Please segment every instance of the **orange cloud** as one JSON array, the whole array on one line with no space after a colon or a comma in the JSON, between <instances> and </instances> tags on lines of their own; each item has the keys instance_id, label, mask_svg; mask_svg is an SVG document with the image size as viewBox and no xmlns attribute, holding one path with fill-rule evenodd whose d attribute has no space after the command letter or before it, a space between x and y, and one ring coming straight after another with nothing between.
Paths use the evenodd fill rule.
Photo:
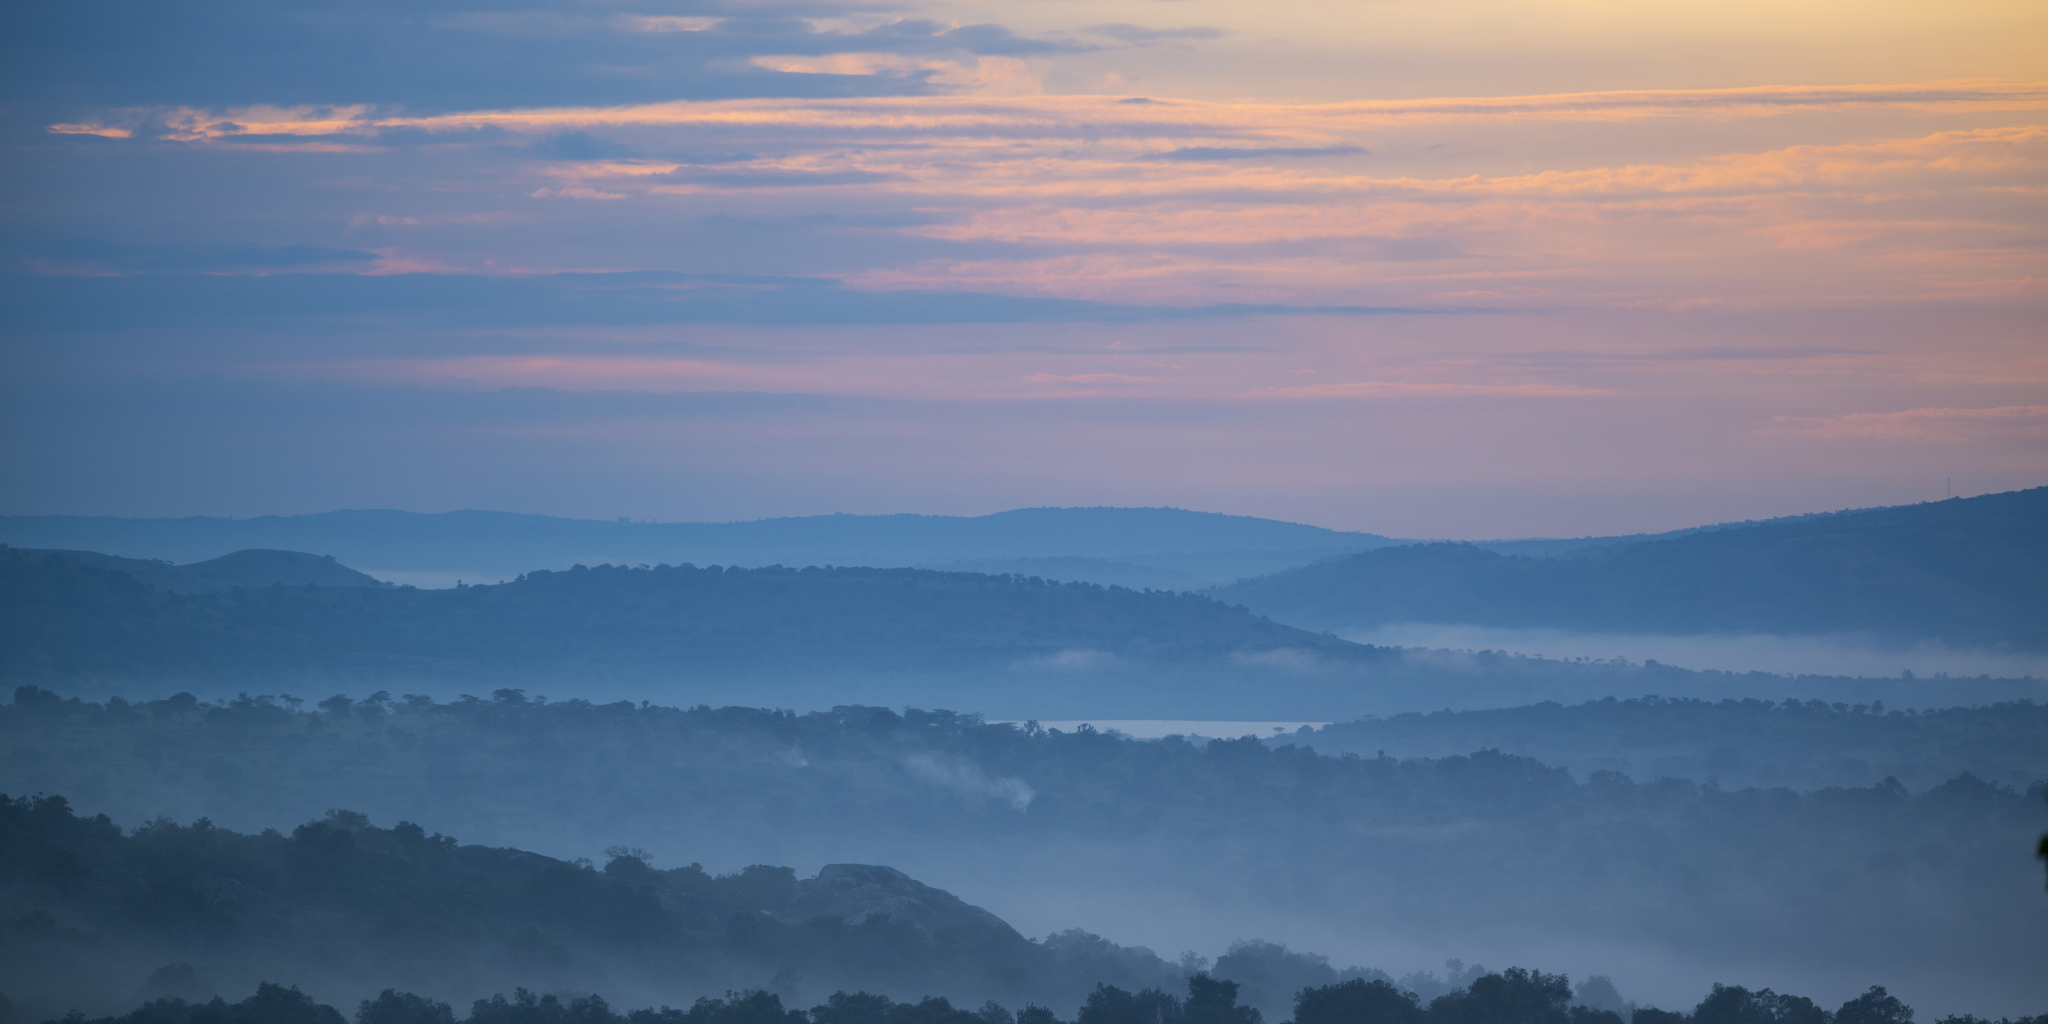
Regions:
<instances>
[{"instance_id":1,"label":"orange cloud","mask_svg":"<svg viewBox=\"0 0 2048 1024\"><path fill-rule=\"evenodd\" d=\"M1571 167L1572 154L1525 171L1476 173L1453 162L1377 172L1363 145L1385 126L1732 119L1877 108L1947 115L2048 111L2048 83L1966 83L1648 91L1286 105L1038 95L745 100L392 116L368 107L185 109L157 116L172 138L208 146L260 134L264 145L369 146L385 128L445 134L486 127L527 135L602 128L643 152L672 153L712 133L745 140L747 151L699 165L673 159L539 160L503 143L487 184L562 210L564 199L601 200L644 217L722 215L751 196L772 217L794 196L896 209L899 226L861 229L975 247L994 242L1018 251L849 267L835 275L860 288L980 290L1152 302L1295 302L1388 305L1584 304L1667 308L1805 302L2027 297L2048 277L2048 258L2038 240L2048 177L2048 127L2032 123ZM1327 151L1319 160L1158 160L1159 153L1196 148ZM854 54L820 59L819 70L901 73L920 68L904 58ZM130 111L62 131L129 131L144 115Z\"/></svg>"},{"instance_id":2,"label":"orange cloud","mask_svg":"<svg viewBox=\"0 0 2048 1024\"><path fill-rule=\"evenodd\" d=\"M624 106L465 112L421 117L379 115L371 107L244 107L218 113L182 107L163 118L179 138L198 140L246 133L324 135L399 127L428 131L452 131L491 126L510 131L542 132L589 127L745 126L986 135L1062 135L1077 125L1138 137L1185 137L1191 128L1276 135L1354 131L1400 124L1555 121L1610 121L1662 117L1727 119L1776 116L1797 111L1872 108L1951 112L2010 112L2048 109L2048 82L1963 81L1882 85L1631 91L1304 104L1228 103L1183 100L1134 102L1115 96L937 96L816 100L774 99L655 103ZM765 60L825 62L813 70L864 73L912 66L893 54L854 54L839 58L761 58Z\"/></svg>"}]
</instances>

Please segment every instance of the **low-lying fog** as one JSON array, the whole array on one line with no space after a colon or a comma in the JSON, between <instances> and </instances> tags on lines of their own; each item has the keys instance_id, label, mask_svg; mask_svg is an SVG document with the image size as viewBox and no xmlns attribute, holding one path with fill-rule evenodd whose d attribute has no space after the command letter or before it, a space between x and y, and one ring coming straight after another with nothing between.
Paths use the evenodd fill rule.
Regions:
<instances>
[{"instance_id":1,"label":"low-lying fog","mask_svg":"<svg viewBox=\"0 0 2048 1024\"><path fill-rule=\"evenodd\" d=\"M1171 719L1040 720L1037 724L1043 728L1070 732L1086 726L1102 732L1115 732L1136 739L1159 739L1171 736L1184 736L1193 739L1232 739L1250 736L1266 739L1293 733L1304 727L1314 729L1331 723L1324 721L1238 721ZM1023 720L1010 723L1024 725ZM994 724L1004 724L1001 719Z\"/></svg>"},{"instance_id":2,"label":"low-lying fog","mask_svg":"<svg viewBox=\"0 0 2048 1024\"><path fill-rule=\"evenodd\" d=\"M1581 658L1653 661L1695 670L1834 676L1897 677L1906 671L1924 677L1945 673L1951 677L2048 678L2048 655L1950 646L1930 641L1906 645L1870 635L1791 636L1764 634L1734 635L1712 634L1680 635L1578 632L1544 628L1525 628L1419 622L1392 624L1340 633L1346 640L1373 645L1458 650L1494 650L1560 660Z\"/></svg>"}]
</instances>

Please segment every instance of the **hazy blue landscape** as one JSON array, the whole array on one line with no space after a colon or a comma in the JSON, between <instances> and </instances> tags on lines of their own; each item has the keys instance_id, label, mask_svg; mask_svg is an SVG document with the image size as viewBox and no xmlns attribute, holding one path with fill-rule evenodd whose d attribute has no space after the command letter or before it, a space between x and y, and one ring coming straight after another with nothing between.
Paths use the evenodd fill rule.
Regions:
<instances>
[{"instance_id":1,"label":"hazy blue landscape","mask_svg":"<svg viewBox=\"0 0 2048 1024\"><path fill-rule=\"evenodd\" d=\"M68 0L8 6L0 71L0 1024L2048 1024L2048 7L2038 3L1157 0Z\"/></svg>"},{"instance_id":2,"label":"hazy blue landscape","mask_svg":"<svg viewBox=\"0 0 2048 1024\"><path fill-rule=\"evenodd\" d=\"M1444 962L1513 963L1620 980L1636 1004L1680 1007L1702 976L1850 995L1873 982L1944 1012L2023 1013L2048 995L2029 966L2047 934L2039 905L2009 895L2040 883L2025 855L2048 796L2048 680L2021 677L1869 676L1703 671L1659 663L1358 644L1313 628L1357 620L1360 593L1383 618L1474 625L1529 622L1516 593L1549 593L1545 622L1599 629L1861 634L1872 645L1938 638L1994 655L2037 654L2047 489L1930 505L1632 538L1545 556L1387 543L1219 588L1140 588L1007 572L822 566L776 557L775 530L799 552L825 531L915 562L975 554L1095 568L1154 526L1192 555L1300 542L1289 525L1151 510L1041 510L1011 521L836 517L760 525L751 567L597 562L432 590L377 579L327 552L211 548L349 520L347 533L296 534L396 561L444 517L230 521L8 520L0 577L11 706L0 710L10 792L63 795L80 814L143 828L134 838L36 802L15 804L22 835L76 860L17 863L18 895L69 938L52 943L20 923L11 991L117 971L142 986L162 962L190 963L223 992L286 976L347 1002L397 985L461 1002L512 989L599 991L623 1007L759 989L792 1004L834 990L1079 1012L1096 983L1176 993L1186 977L1231 980L1248 1006L1280 1020L1303 989L1379 978L1427 1003L1461 984L1427 974ZM329 856L454 857L389 876L464 897L429 952L374 940L391 889L296 894L303 843L340 843ZM847 864L889 865L871 911L803 896ZM646 544L658 527L503 517L518 538L576 533ZM1757 594L1784 590L1787 563L1814 589L1829 618L1757 618ZM1322 722L1240 739L1203 722L1283 715ZM1183 735L1139 739L1086 720L1183 718ZM333 912L358 923L345 960L310 922ZM1657 612L1626 589L1655 582L1692 603ZM750 527L674 527L677 546ZM82 828L99 837L91 851L35 830ZM1488 583L1501 572L1587 581ZM499 871L483 890L446 871ZM97 543L122 555L13 542ZM140 865L179 850L173 875ZM795 932L732 931L756 918ZM1721 583L1670 588L1710 570ZM1898 598L1868 581L1902 578Z\"/></svg>"}]
</instances>

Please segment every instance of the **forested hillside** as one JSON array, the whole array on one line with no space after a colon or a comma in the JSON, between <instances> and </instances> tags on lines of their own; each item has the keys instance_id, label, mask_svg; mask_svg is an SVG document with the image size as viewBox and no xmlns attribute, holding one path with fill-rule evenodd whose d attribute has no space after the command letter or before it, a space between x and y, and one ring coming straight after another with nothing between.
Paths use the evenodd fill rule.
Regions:
<instances>
[{"instance_id":1,"label":"forested hillside","mask_svg":"<svg viewBox=\"0 0 2048 1024\"><path fill-rule=\"evenodd\" d=\"M1739 789L1597 771L1581 777L1531 759L1485 750L1440 758L1336 757L1248 740L1199 744L984 724L973 716L851 707L819 714L534 702L513 691L465 702L327 699L316 712L282 699L87 704L26 690L0 714L7 791L65 793L83 810L137 823L161 814L247 831L352 808L378 823L427 822L468 842L595 858L609 846L643 847L659 867L698 861L727 874L750 864L888 863L992 910L1032 935L1078 926L1129 943L1216 951L1235 938L1332 935L1416 955L1527 963L1536 952L1627 945L1671 976L1717 978L1797 949L1793 982L1833 990L1883 979L1914 999L2012 1014L2048 998L2048 981L2028 966L2047 935L2033 846L2048 819L2042 783L2028 793L1960 773L1921 789L1891 781L1812 791ZM1566 970L1600 966L1572 953Z\"/></svg>"},{"instance_id":2,"label":"forested hillside","mask_svg":"<svg viewBox=\"0 0 2048 1024\"><path fill-rule=\"evenodd\" d=\"M423 691L440 698L513 687L556 696L822 708L844 703L973 707L1001 717L1351 720L1361 715L1650 693L1702 697L1758 697L1932 706L2041 697L2042 685L2026 679L1878 679L1694 672L1670 666L1367 647L1277 623L1200 596L968 573L875 569L594 568L532 573L511 583L436 591L360 586L276 586L171 594L133 578L134 562L0 548L0 679L81 693L151 699L186 689L222 697L244 688L324 692ZM192 568L143 563L143 576Z\"/></svg>"},{"instance_id":3,"label":"forested hillside","mask_svg":"<svg viewBox=\"0 0 2048 1024\"><path fill-rule=\"evenodd\" d=\"M341 564L335 559L295 551L248 549L183 566L166 561L129 558L89 551L63 550L25 550L22 555L51 556L127 575L150 587L172 593L209 593L238 588L253 588L273 586L380 587L391 585Z\"/></svg>"},{"instance_id":4,"label":"forested hillside","mask_svg":"<svg viewBox=\"0 0 2048 1024\"><path fill-rule=\"evenodd\" d=\"M1832 785L1865 786L1891 776L1916 789L1938 784L1962 770L2022 788L2048 777L2048 703L2019 701L1972 707L1887 709L1882 701L1855 705L1792 700L1704 700L1648 697L1593 701L1568 706L1550 702L1520 707L1402 714L1307 729L1270 742L1300 743L1331 754L1433 757L1480 749L1497 749L1573 770L1579 776L1608 769L1644 778L1674 776L1736 789L1753 786L1816 789Z\"/></svg>"},{"instance_id":5,"label":"forested hillside","mask_svg":"<svg viewBox=\"0 0 2048 1024\"><path fill-rule=\"evenodd\" d=\"M1383 548L1217 589L1217 597L1306 628L1340 630L1401 621L1457 623L1629 632L1878 633L1897 638L2048 649L2048 487L2016 492L1693 534L1669 540L1589 548L1569 557L1549 559L1498 554L1471 545L1437 544Z\"/></svg>"},{"instance_id":6,"label":"forested hillside","mask_svg":"<svg viewBox=\"0 0 2048 1024\"><path fill-rule=\"evenodd\" d=\"M638 851L614 850L599 867L518 850L469 845L404 821L382 829L357 812L337 809L291 830L240 834L202 819L183 826L161 817L126 833L105 816L78 817L63 797L0 798L0 891L7 912L0 928L0 990L112 1003L115 992L137 991L165 963L194 963L210 985L233 992L276 977L328 992L373 992L383 984L459 995L513 987L601 989L626 998L688 1002L698 994L779 983L792 997L798 984L1075 1004L1097 983L1146 986L1174 977L1168 964L1078 932L1032 943L998 920L906 878L831 887L831 873L802 881L787 867L754 866L722 876L694 864L658 870Z\"/></svg>"},{"instance_id":7,"label":"forested hillside","mask_svg":"<svg viewBox=\"0 0 2048 1024\"><path fill-rule=\"evenodd\" d=\"M1279 648L1354 660L1375 657L1373 650L1269 621L1203 597L968 573L852 568L601 567L530 573L511 583L438 591L361 587L274 587L201 594L165 593L117 570L88 565L68 556L0 548L0 677L40 681L88 676L248 678L264 673L308 674L389 671L444 675L512 670L535 676L560 667L676 673L715 667L779 665L885 668L963 668L1075 655L1198 665Z\"/></svg>"}]
</instances>

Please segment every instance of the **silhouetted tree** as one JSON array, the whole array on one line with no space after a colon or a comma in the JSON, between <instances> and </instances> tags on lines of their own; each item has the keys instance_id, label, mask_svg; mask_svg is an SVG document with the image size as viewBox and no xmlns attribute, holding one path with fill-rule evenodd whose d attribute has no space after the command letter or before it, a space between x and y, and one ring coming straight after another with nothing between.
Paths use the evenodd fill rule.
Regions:
<instances>
[{"instance_id":1,"label":"silhouetted tree","mask_svg":"<svg viewBox=\"0 0 2048 1024\"><path fill-rule=\"evenodd\" d=\"M1653 1007L1644 1007L1634 1010L1630 1018L1630 1024L1685 1024L1690 1020L1689 1016L1681 1012L1663 1010Z\"/></svg>"},{"instance_id":2,"label":"silhouetted tree","mask_svg":"<svg viewBox=\"0 0 2048 1024\"><path fill-rule=\"evenodd\" d=\"M1520 968L1511 968L1501 973L1485 975L1473 981L1466 990L1439 997L1430 1005L1430 1017L1441 1024L1570 1024L1567 1008L1572 997L1568 978L1561 974L1549 975Z\"/></svg>"},{"instance_id":3,"label":"silhouetted tree","mask_svg":"<svg viewBox=\"0 0 2048 1024\"><path fill-rule=\"evenodd\" d=\"M1294 1024L1420 1024L1426 1015L1412 993L1403 992L1385 980L1352 979L1338 984L1302 990L1295 998Z\"/></svg>"},{"instance_id":4,"label":"silhouetted tree","mask_svg":"<svg viewBox=\"0 0 2048 1024\"><path fill-rule=\"evenodd\" d=\"M1725 986L1716 982L1709 994L1696 1008L1692 1016L1694 1024L1829 1024L1828 1013L1805 997L1780 995L1767 988L1753 992L1738 986Z\"/></svg>"},{"instance_id":5,"label":"silhouetted tree","mask_svg":"<svg viewBox=\"0 0 2048 1024\"><path fill-rule=\"evenodd\" d=\"M1843 1004L1834 1015L1834 1024L1911 1024L1914 1015L1913 1010L1880 986L1873 986L1863 994Z\"/></svg>"},{"instance_id":6,"label":"silhouetted tree","mask_svg":"<svg viewBox=\"0 0 2048 1024\"><path fill-rule=\"evenodd\" d=\"M400 993L387 988L377 998L363 1000L356 1014L356 1024L454 1024L455 1018L450 1004L435 1001L410 993Z\"/></svg>"},{"instance_id":7,"label":"silhouetted tree","mask_svg":"<svg viewBox=\"0 0 2048 1024\"><path fill-rule=\"evenodd\" d=\"M1188 995L1182 1009L1182 1018L1185 1024L1262 1024L1261 1014L1256 1008L1237 1005L1238 984L1233 981L1215 979L1204 972L1188 977Z\"/></svg>"},{"instance_id":8,"label":"silhouetted tree","mask_svg":"<svg viewBox=\"0 0 2048 1024\"><path fill-rule=\"evenodd\" d=\"M1134 994L1117 987L1098 984L1077 1014L1076 1024L1182 1024L1182 1010L1178 999L1158 988L1146 988Z\"/></svg>"}]
</instances>

